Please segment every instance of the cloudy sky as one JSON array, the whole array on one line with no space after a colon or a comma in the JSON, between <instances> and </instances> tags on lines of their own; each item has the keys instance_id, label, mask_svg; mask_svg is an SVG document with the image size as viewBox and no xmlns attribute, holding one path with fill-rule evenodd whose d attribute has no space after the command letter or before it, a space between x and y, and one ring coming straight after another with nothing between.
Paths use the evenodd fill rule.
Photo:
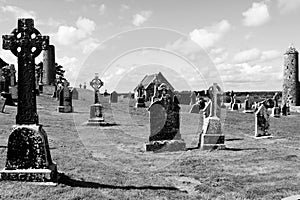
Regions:
<instances>
[{"instance_id":1,"label":"cloudy sky","mask_svg":"<svg viewBox=\"0 0 300 200\"><path fill-rule=\"evenodd\" d=\"M116 0L112 1L90 0L28 0L24 1L6 0L0 0L0 17L1 35L9 34L16 25L18 18L34 18L36 28L44 35L49 35L51 43L56 46L56 62L64 66L66 70L66 76L73 86L85 82L89 83L95 73L99 73L100 77L104 82L104 89L126 92L131 91L146 74L162 72L176 90L198 90L205 89L214 82L218 82L225 91L232 90L240 91L251 90L281 90L282 76L283 54L292 42L296 48L300 49L300 29L297 21L300 17L300 0L228 0L224 1L216 0L207 1L203 0L163 0L159 1L133 0ZM17 60L10 52L0 49L0 57L7 62L16 64ZM36 62L43 58L40 54Z\"/></svg>"}]
</instances>

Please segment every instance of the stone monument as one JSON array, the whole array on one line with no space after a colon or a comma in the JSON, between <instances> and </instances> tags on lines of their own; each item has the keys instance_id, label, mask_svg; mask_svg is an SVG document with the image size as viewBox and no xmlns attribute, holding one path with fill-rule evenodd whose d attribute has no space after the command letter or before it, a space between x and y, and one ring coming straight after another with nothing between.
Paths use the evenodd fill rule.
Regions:
<instances>
[{"instance_id":1,"label":"stone monument","mask_svg":"<svg viewBox=\"0 0 300 200\"><path fill-rule=\"evenodd\" d=\"M222 91L221 89L216 82L208 89L209 95L211 100L206 108L210 108L209 114L207 118L204 115L204 120L202 130L199 137L199 142L198 146L199 146L201 150L223 149L225 148L225 135L222 133L221 124L220 118L217 116L221 114L217 111L220 110L220 95L224 93ZM203 114L207 113L204 110Z\"/></svg>"},{"instance_id":2,"label":"stone monument","mask_svg":"<svg viewBox=\"0 0 300 200\"><path fill-rule=\"evenodd\" d=\"M79 95L78 91L74 86L74 89L73 87L71 91L72 95L72 100L78 100L79 99Z\"/></svg>"},{"instance_id":3,"label":"stone monument","mask_svg":"<svg viewBox=\"0 0 300 200\"><path fill-rule=\"evenodd\" d=\"M146 107L145 103L145 99L143 95L144 91L144 86L140 84L137 89L137 93L138 93L136 106L137 108L142 107Z\"/></svg>"},{"instance_id":4,"label":"stone monument","mask_svg":"<svg viewBox=\"0 0 300 200\"><path fill-rule=\"evenodd\" d=\"M272 112L271 116L274 117L280 117L280 108L278 102L279 98L279 94L277 93L275 93L274 97L273 95L274 107L272 108Z\"/></svg>"},{"instance_id":5,"label":"stone monument","mask_svg":"<svg viewBox=\"0 0 300 200\"><path fill-rule=\"evenodd\" d=\"M11 35L3 35L3 49L11 51L18 59L18 102L16 119L16 123L8 139L7 152L7 158L5 168L0 172L2 180L32 181L39 182L57 182L57 167L51 158L47 136L41 125L39 123L37 112L35 89L35 58L41 53L42 49L46 48L49 42L49 36L42 36L38 30L34 28L34 23L33 19L19 19L17 28L13 30Z\"/></svg>"},{"instance_id":6,"label":"stone monument","mask_svg":"<svg viewBox=\"0 0 300 200\"><path fill-rule=\"evenodd\" d=\"M110 103L118 103L118 95L116 91L113 91L110 95Z\"/></svg>"},{"instance_id":7,"label":"stone monument","mask_svg":"<svg viewBox=\"0 0 300 200\"><path fill-rule=\"evenodd\" d=\"M100 103L99 97L100 93L99 91L101 87L102 87L104 83L99 79L98 72L97 74L96 72L95 77L90 83L90 85L94 90L94 104L90 106L90 118L87 123L87 125L98 126L100 126L104 124L104 119L102 111L102 106Z\"/></svg>"},{"instance_id":8,"label":"stone monument","mask_svg":"<svg viewBox=\"0 0 300 200\"><path fill-rule=\"evenodd\" d=\"M45 85L54 85L55 83L56 74L55 59L55 49L54 45L48 45L48 46L43 52L43 58L44 76L44 81Z\"/></svg>"},{"instance_id":9,"label":"stone monument","mask_svg":"<svg viewBox=\"0 0 300 200\"><path fill-rule=\"evenodd\" d=\"M59 92L59 101L58 112L65 113L69 113L73 112L72 99L72 93L69 87L69 82L65 80L63 83L63 87Z\"/></svg>"},{"instance_id":10,"label":"stone monument","mask_svg":"<svg viewBox=\"0 0 300 200\"><path fill-rule=\"evenodd\" d=\"M270 123L269 114L267 110L268 108L268 103L265 99L265 101L261 102L258 109L255 113L255 138L267 138L272 137L270 133L269 134Z\"/></svg>"},{"instance_id":11,"label":"stone monument","mask_svg":"<svg viewBox=\"0 0 300 200\"><path fill-rule=\"evenodd\" d=\"M176 151L185 150L186 146L185 142L181 139L180 128L180 108L178 100L175 95L172 96L166 93L170 92L166 84L162 83L157 90L161 93L161 99L157 100L151 104L148 110L150 113L150 130L149 143L146 144L146 151L153 151L157 152L166 151Z\"/></svg>"},{"instance_id":12,"label":"stone monument","mask_svg":"<svg viewBox=\"0 0 300 200\"><path fill-rule=\"evenodd\" d=\"M194 91L193 90L190 96L191 101L190 99L190 105L194 105L196 102L196 95Z\"/></svg>"},{"instance_id":13,"label":"stone monument","mask_svg":"<svg viewBox=\"0 0 300 200\"><path fill-rule=\"evenodd\" d=\"M199 114L201 110L205 108L205 100L201 97L199 98L197 98L197 100L195 104L193 104L189 112L190 113L194 113Z\"/></svg>"},{"instance_id":14,"label":"stone monument","mask_svg":"<svg viewBox=\"0 0 300 200\"><path fill-rule=\"evenodd\" d=\"M244 111L242 112L247 113L254 113L254 110L252 109L252 105L249 93L246 97L245 101L244 102Z\"/></svg>"}]
</instances>

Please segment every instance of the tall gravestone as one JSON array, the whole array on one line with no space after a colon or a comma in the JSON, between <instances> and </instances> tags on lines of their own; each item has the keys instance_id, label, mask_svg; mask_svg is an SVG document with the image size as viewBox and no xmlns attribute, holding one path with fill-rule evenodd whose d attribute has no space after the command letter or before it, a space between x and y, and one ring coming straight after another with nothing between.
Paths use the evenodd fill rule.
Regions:
<instances>
[{"instance_id":1,"label":"tall gravestone","mask_svg":"<svg viewBox=\"0 0 300 200\"><path fill-rule=\"evenodd\" d=\"M190 96L191 101L190 99L190 105L194 105L196 102L196 96L195 92L192 91L192 92Z\"/></svg>"},{"instance_id":2,"label":"tall gravestone","mask_svg":"<svg viewBox=\"0 0 300 200\"><path fill-rule=\"evenodd\" d=\"M208 118L204 116L204 120L202 130L199 137L199 142L198 146L199 146L201 150L221 149L225 148L225 136L222 132L221 126L221 122L219 117L220 113L220 105L221 101L220 96L222 93L221 89L215 82L208 90L209 95L211 100L210 99L209 107L207 107L207 109L209 108L209 113ZM205 110L204 113L205 115Z\"/></svg>"},{"instance_id":3,"label":"tall gravestone","mask_svg":"<svg viewBox=\"0 0 300 200\"><path fill-rule=\"evenodd\" d=\"M95 77L90 83L90 85L94 90L94 104L90 106L90 118L87 123L87 125L98 126L100 126L104 124L104 119L102 111L102 105L101 105L99 97L100 93L99 91L101 87L102 87L104 83L99 78L98 74L96 72Z\"/></svg>"},{"instance_id":4,"label":"tall gravestone","mask_svg":"<svg viewBox=\"0 0 300 200\"><path fill-rule=\"evenodd\" d=\"M254 110L252 108L252 104L249 93L246 97L245 101L244 102L244 111L242 112L247 113L254 113Z\"/></svg>"},{"instance_id":5,"label":"tall gravestone","mask_svg":"<svg viewBox=\"0 0 300 200\"><path fill-rule=\"evenodd\" d=\"M110 95L110 103L118 103L118 95L116 91L113 91Z\"/></svg>"},{"instance_id":6,"label":"tall gravestone","mask_svg":"<svg viewBox=\"0 0 300 200\"><path fill-rule=\"evenodd\" d=\"M255 138L268 138L273 136L269 133L270 125L270 121L269 114L267 110L270 107L267 101L264 101L260 103L260 104L257 111L255 113Z\"/></svg>"},{"instance_id":7,"label":"tall gravestone","mask_svg":"<svg viewBox=\"0 0 300 200\"><path fill-rule=\"evenodd\" d=\"M137 89L137 96L138 94L137 99L136 107L138 108L141 107L146 107L145 102L145 98L143 94L144 94L144 86L140 84Z\"/></svg>"},{"instance_id":8,"label":"tall gravestone","mask_svg":"<svg viewBox=\"0 0 300 200\"><path fill-rule=\"evenodd\" d=\"M48 45L48 46L43 52L43 58L44 76L44 84L47 85L54 85L55 83L56 74L55 59L55 49L54 45Z\"/></svg>"},{"instance_id":9,"label":"tall gravestone","mask_svg":"<svg viewBox=\"0 0 300 200\"><path fill-rule=\"evenodd\" d=\"M78 100L79 99L79 95L78 91L74 86L74 89L73 87L71 91L72 95L72 99L74 100Z\"/></svg>"},{"instance_id":10,"label":"tall gravestone","mask_svg":"<svg viewBox=\"0 0 300 200\"><path fill-rule=\"evenodd\" d=\"M163 82L158 89L161 94L161 98L151 104L148 110L150 113L150 130L149 143L146 144L146 151L157 151L155 152L164 151L174 151L185 150L186 146L185 142L181 139L180 128L180 108L178 100L175 95L172 96L168 94L169 89Z\"/></svg>"},{"instance_id":11,"label":"tall gravestone","mask_svg":"<svg viewBox=\"0 0 300 200\"><path fill-rule=\"evenodd\" d=\"M233 100L231 109L232 111L240 109L239 108L239 107L236 100L236 94L234 94L232 98L232 100Z\"/></svg>"},{"instance_id":12,"label":"tall gravestone","mask_svg":"<svg viewBox=\"0 0 300 200\"><path fill-rule=\"evenodd\" d=\"M279 98L279 94L277 93L275 93L274 97L273 95L274 107L272 108L272 112L271 116L274 117L280 117L280 111L281 113L280 108L278 102Z\"/></svg>"},{"instance_id":13,"label":"tall gravestone","mask_svg":"<svg viewBox=\"0 0 300 200\"><path fill-rule=\"evenodd\" d=\"M59 101L58 112L66 113L70 113L73 112L72 99L72 91L70 90L68 81L65 80L63 83L63 87L59 92Z\"/></svg>"},{"instance_id":14,"label":"tall gravestone","mask_svg":"<svg viewBox=\"0 0 300 200\"><path fill-rule=\"evenodd\" d=\"M17 110L16 123L8 140L7 151L7 157L5 169L0 172L2 180L35 181L48 182L57 181L57 170L56 165L51 158L47 136L41 125L39 123L37 112L35 89L35 58L41 53L42 49L46 48L49 42L49 36L42 36L38 30L34 28L34 23L33 19L19 19L17 28L13 30L11 35L3 35L3 49L11 51L18 59L18 105Z\"/></svg>"}]
</instances>

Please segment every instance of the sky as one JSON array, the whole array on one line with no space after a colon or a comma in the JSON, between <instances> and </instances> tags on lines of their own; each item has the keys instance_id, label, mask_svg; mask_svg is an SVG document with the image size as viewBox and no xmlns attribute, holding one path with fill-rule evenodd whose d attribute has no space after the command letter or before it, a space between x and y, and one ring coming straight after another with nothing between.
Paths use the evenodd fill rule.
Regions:
<instances>
[{"instance_id":1,"label":"sky","mask_svg":"<svg viewBox=\"0 0 300 200\"><path fill-rule=\"evenodd\" d=\"M224 91L273 91L282 89L283 63L284 53L291 44L300 50L300 29L297 21L300 17L300 0L228 0L224 1L216 0L162 0L158 1L134 0L113 0L108 1L94 0L25 0L0 0L0 35L10 34L16 26L18 18L33 18L35 22L35 27L44 35L50 36L50 43L55 45L56 62L64 67L66 71L65 76L70 82L72 86L90 82L97 72L104 85L101 90L124 92L132 91L145 75L161 72L178 91L201 90L206 89L216 81ZM17 60L10 51L1 49L0 56L6 62L17 65ZM36 63L42 60L42 53L36 59Z\"/></svg>"}]
</instances>

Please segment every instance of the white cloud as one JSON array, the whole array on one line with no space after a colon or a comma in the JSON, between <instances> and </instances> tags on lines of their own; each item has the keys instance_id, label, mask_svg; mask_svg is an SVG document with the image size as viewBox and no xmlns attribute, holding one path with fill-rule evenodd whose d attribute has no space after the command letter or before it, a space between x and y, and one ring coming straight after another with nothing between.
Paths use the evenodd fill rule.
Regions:
<instances>
[{"instance_id":1,"label":"white cloud","mask_svg":"<svg viewBox=\"0 0 300 200\"><path fill-rule=\"evenodd\" d=\"M124 4L122 4L120 10L121 11L129 10L130 8L128 5Z\"/></svg>"},{"instance_id":2,"label":"white cloud","mask_svg":"<svg viewBox=\"0 0 300 200\"><path fill-rule=\"evenodd\" d=\"M99 45L100 43L97 39L90 37L80 42L79 44L81 48L83 53L85 54L89 54L95 50Z\"/></svg>"},{"instance_id":3,"label":"white cloud","mask_svg":"<svg viewBox=\"0 0 300 200\"><path fill-rule=\"evenodd\" d=\"M245 40L249 40L253 35L253 33L251 32L245 35Z\"/></svg>"},{"instance_id":4,"label":"white cloud","mask_svg":"<svg viewBox=\"0 0 300 200\"><path fill-rule=\"evenodd\" d=\"M91 35L93 31L94 31L96 26L95 22L89 19L81 17L80 16L76 22L76 27L70 26L64 26L66 25L59 26L58 31L58 32L54 34L54 40L56 40L59 44L63 45L67 45L74 44L86 38Z\"/></svg>"},{"instance_id":5,"label":"white cloud","mask_svg":"<svg viewBox=\"0 0 300 200\"><path fill-rule=\"evenodd\" d=\"M72 83L74 83L76 80L80 71L79 66L80 66L78 61L80 61L75 57L71 57L66 56L62 57L58 57L56 60L57 63L62 66L65 71L65 76L68 81Z\"/></svg>"},{"instance_id":6,"label":"white cloud","mask_svg":"<svg viewBox=\"0 0 300 200\"><path fill-rule=\"evenodd\" d=\"M215 43L219 41L223 36L226 33L231 29L231 26L227 20L223 20L211 26L200 29L196 29L189 33L191 40L192 40L202 47L205 48L209 48L215 45Z\"/></svg>"},{"instance_id":7,"label":"white cloud","mask_svg":"<svg viewBox=\"0 0 300 200\"><path fill-rule=\"evenodd\" d=\"M246 11L241 14L244 16L243 23L246 26L259 26L264 24L270 20L270 14L269 16L268 6L263 2L255 2L251 5L253 6Z\"/></svg>"},{"instance_id":8,"label":"white cloud","mask_svg":"<svg viewBox=\"0 0 300 200\"><path fill-rule=\"evenodd\" d=\"M152 15L152 11L142 11L139 13L134 15L133 18L132 23L136 26L140 26L147 21L148 21L148 20Z\"/></svg>"},{"instance_id":9,"label":"white cloud","mask_svg":"<svg viewBox=\"0 0 300 200\"><path fill-rule=\"evenodd\" d=\"M35 20L36 16L36 13L33 11L28 11L22 8L16 6L12 6L8 5L6 6L2 6L1 8L3 12L9 13L13 14L16 19L21 18L34 18Z\"/></svg>"},{"instance_id":10,"label":"white cloud","mask_svg":"<svg viewBox=\"0 0 300 200\"><path fill-rule=\"evenodd\" d=\"M282 14L284 14L297 10L300 6L300 1L298 0L278 0L278 6L280 10L281 15Z\"/></svg>"},{"instance_id":11,"label":"white cloud","mask_svg":"<svg viewBox=\"0 0 300 200\"><path fill-rule=\"evenodd\" d=\"M273 60L279 58L280 58L280 52L275 50L261 51L259 49L255 48L247 50L246 50L239 52L234 56L233 61L236 63L242 63L246 62L259 61L261 62L269 60Z\"/></svg>"},{"instance_id":12,"label":"white cloud","mask_svg":"<svg viewBox=\"0 0 300 200\"><path fill-rule=\"evenodd\" d=\"M105 4L101 4L99 8L99 11L101 15L105 13L106 9L106 5Z\"/></svg>"}]
</instances>

